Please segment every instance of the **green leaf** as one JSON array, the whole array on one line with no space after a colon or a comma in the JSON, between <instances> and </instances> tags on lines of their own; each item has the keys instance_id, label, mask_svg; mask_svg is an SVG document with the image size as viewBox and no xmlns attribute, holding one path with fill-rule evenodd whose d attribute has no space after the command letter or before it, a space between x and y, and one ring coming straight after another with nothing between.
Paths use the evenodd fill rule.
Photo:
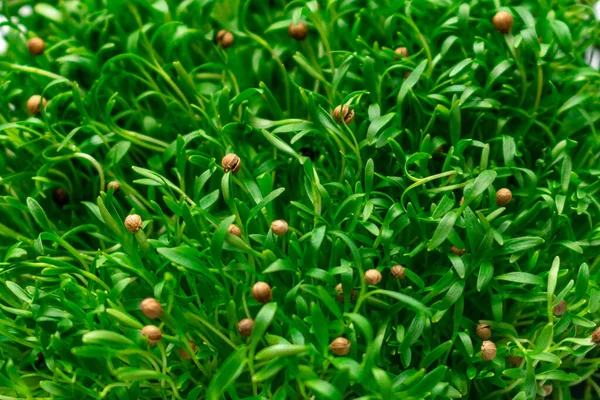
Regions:
<instances>
[{"instance_id":1,"label":"green leaf","mask_svg":"<svg viewBox=\"0 0 600 400\"><path fill-rule=\"evenodd\" d=\"M443 217L436 229L428 245L428 250L430 251L439 247L446 239L451 232L458 216L459 211L455 210L448 213Z\"/></svg>"},{"instance_id":2,"label":"green leaf","mask_svg":"<svg viewBox=\"0 0 600 400\"><path fill-rule=\"evenodd\" d=\"M259 343L262 339L273 319L277 310L277 303L271 302L263 306L258 313L256 317L254 326L252 330L251 339L251 343L249 347L249 354L253 355L256 348Z\"/></svg>"},{"instance_id":3,"label":"green leaf","mask_svg":"<svg viewBox=\"0 0 600 400\"><path fill-rule=\"evenodd\" d=\"M300 355L307 352L310 348L304 345L286 344L277 344L263 349L256 354L255 359L259 361L272 359L276 357L280 357L293 356Z\"/></svg>"},{"instance_id":4,"label":"green leaf","mask_svg":"<svg viewBox=\"0 0 600 400\"><path fill-rule=\"evenodd\" d=\"M497 175L496 171L490 170L485 170L477 177L473 185L470 189L465 191L465 203L470 203L473 199L481 194L491 186L495 179Z\"/></svg>"},{"instance_id":5,"label":"green leaf","mask_svg":"<svg viewBox=\"0 0 600 400\"><path fill-rule=\"evenodd\" d=\"M519 237L521 238L516 238L505 241L503 246L503 250L505 254L510 254L527 250L531 249L538 246L544 242L543 238L535 237Z\"/></svg>"},{"instance_id":6,"label":"green leaf","mask_svg":"<svg viewBox=\"0 0 600 400\"><path fill-rule=\"evenodd\" d=\"M32 299L30 295L18 285L18 284L11 281L6 281L6 285L9 290L18 298L22 301L27 303L30 304L32 303Z\"/></svg>"},{"instance_id":7,"label":"green leaf","mask_svg":"<svg viewBox=\"0 0 600 400\"><path fill-rule=\"evenodd\" d=\"M556 36L557 41L562 49L567 52L571 52L573 49L573 43L571 33L567 24L559 20L553 19L549 21L552 28Z\"/></svg>"},{"instance_id":8,"label":"green leaf","mask_svg":"<svg viewBox=\"0 0 600 400\"><path fill-rule=\"evenodd\" d=\"M542 330L535 342L535 347L534 352L538 353L546 351L551 346L554 333L554 326L550 323L545 326Z\"/></svg>"},{"instance_id":9,"label":"green leaf","mask_svg":"<svg viewBox=\"0 0 600 400\"><path fill-rule=\"evenodd\" d=\"M36 200L30 197L28 197L26 201L29 210L31 214L35 220L38 225L47 232L53 232L45 212Z\"/></svg>"},{"instance_id":10,"label":"green leaf","mask_svg":"<svg viewBox=\"0 0 600 400\"><path fill-rule=\"evenodd\" d=\"M222 399L222 394L227 390L230 385L234 383L244 370L247 361L246 354L247 348L242 345L235 350L220 366L218 370L210 382L206 394L206 398L210 400L217 400Z\"/></svg>"},{"instance_id":11,"label":"green leaf","mask_svg":"<svg viewBox=\"0 0 600 400\"><path fill-rule=\"evenodd\" d=\"M367 142L372 145L377 139L377 133L382 129L392 120L396 113L392 112L377 118L371 123L367 131Z\"/></svg>"},{"instance_id":12,"label":"green leaf","mask_svg":"<svg viewBox=\"0 0 600 400\"><path fill-rule=\"evenodd\" d=\"M130 339L118 333L106 330L98 330L85 333L82 338L82 342L86 344L103 346L116 347L122 348L123 347L134 347L134 342Z\"/></svg>"},{"instance_id":13,"label":"green leaf","mask_svg":"<svg viewBox=\"0 0 600 400\"><path fill-rule=\"evenodd\" d=\"M419 80L427 65L427 60L423 60L412 72L410 76L406 79L404 81L399 92L397 100L397 104L402 104L406 95L416 84Z\"/></svg>"},{"instance_id":14,"label":"green leaf","mask_svg":"<svg viewBox=\"0 0 600 400\"><path fill-rule=\"evenodd\" d=\"M539 285L543 285L544 283L543 279L539 276L528 273L522 272L512 272L503 274L496 277L497 280L503 280L516 283L530 284Z\"/></svg>"},{"instance_id":15,"label":"green leaf","mask_svg":"<svg viewBox=\"0 0 600 400\"><path fill-rule=\"evenodd\" d=\"M315 396L318 400L322 399L327 400L342 400L343 398L341 394L336 387L326 381L320 380L309 380L305 382L306 386L313 392Z\"/></svg>"}]
</instances>

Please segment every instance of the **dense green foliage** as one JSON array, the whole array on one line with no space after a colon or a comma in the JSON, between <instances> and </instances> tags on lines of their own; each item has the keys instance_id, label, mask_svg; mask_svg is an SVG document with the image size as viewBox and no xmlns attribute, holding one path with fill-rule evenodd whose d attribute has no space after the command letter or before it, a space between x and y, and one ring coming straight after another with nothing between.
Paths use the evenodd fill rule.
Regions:
<instances>
[{"instance_id":1,"label":"dense green foliage","mask_svg":"<svg viewBox=\"0 0 600 400\"><path fill-rule=\"evenodd\" d=\"M450 399L534 399L551 389L554 399L600 398L600 385L595 382L600 353L590 338L600 319L600 73L584 64L584 52L600 35L588 1L392 0L57 0L53 1L3 0L9 47L0 64L0 398L221 399ZM487 322L498 355L484 362L475 326ZM153 321L140 312L140 301L152 296L162 304L163 316ZM512 34L496 31L491 19L501 9L514 15ZM262 305L250 293L257 280L272 286L272 301ZM242 165L238 173L224 172L220 161L228 152L238 154ZM41 113L29 117L25 103L37 93L49 101ZM355 120L337 124L331 113L340 104L348 104ZM287 26L300 20L309 27L304 42L289 36ZM336 356L328 345L340 336L352 344L347 356ZM148 344L141 328L154 324L164 333L157 345ZM46 51L36 58L27 51L27 38L44 38ZM135 212L144 220L141 230L132 235L122 221ZM221 28L233 32L234 43L224 50L214 39ZM237 324L245 317L255 321L250 338L240 336ZM502 187L512 190L512 202L499 207L495 192ZM363 272L375 268L383 275L378 285L367 285ZM271 221L285 219L290 229L282 236L273 235ZM394 279L389 270L403 264L406 278ZM22 5L35 5L33 15L17 14ZM231 223L241 228L241 238L227 232ZM121 190L107 189L107 182L118 180ZM568 307L564 314L555 308L563 299ZM393 51L406 46L407 57Z\"/></svg>"}]
</instances>

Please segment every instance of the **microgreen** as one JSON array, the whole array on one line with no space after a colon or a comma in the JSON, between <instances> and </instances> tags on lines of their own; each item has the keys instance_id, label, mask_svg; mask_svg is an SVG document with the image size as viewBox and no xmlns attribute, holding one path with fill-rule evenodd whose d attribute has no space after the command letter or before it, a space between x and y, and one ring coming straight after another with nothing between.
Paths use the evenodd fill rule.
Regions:
<instances>
[{"instance_id":1,"label":"microgreen","mask_svg":"<svg viewBox=\"0 0 600 400\"><path fill-rule=\"evenodd\" d=\"M533 399L540 395L561 399L600 399L599 375L600 302L600 72L585 64L585 51L597 42L599 27L589 1L323 0L272 1L262 0L104 0L2 1L3 27L9 47L0 61L0 398L221 399Z\"/></svg>"}]
</instances>

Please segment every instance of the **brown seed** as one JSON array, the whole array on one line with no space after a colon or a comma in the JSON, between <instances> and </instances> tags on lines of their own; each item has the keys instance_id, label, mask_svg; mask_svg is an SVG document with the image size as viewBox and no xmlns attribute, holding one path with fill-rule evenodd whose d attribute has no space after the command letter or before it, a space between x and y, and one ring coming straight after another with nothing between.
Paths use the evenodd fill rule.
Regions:
<instances>
[{"instance_id":1,"label":"brown seed","mask_svg":"<svg viewBox=\"0 0 600 400\"><path fill-rule=\"evenodd\" d=\"M146 298L140 303L140 308L143 314L148 318L152 319L156 319L162 317L163 313L163 308L157 300L153 298Z\"/></svg>"},{"instance_id":2,"label":"brown seed","mask_svg":"<svg viewBox=\"0 0 600 400\"><path fill-rule=\"evenodd\" d=\"M142 220L140 216L136 214L132 214L127 216L124 222L124 224L128 232L133 233L139 231L142 225Z\"/></svg>"},{"instance_id":3,"label":"brown seed","mask_svg":"<svg viewBox=\"0 0 600 400\"><path fill-rule=\"evenodd\" d=\"M495 28L500 32L505 34L509 33L514 23L513 16L509 13L505 11L501 11L496 13L492 21Z\"/></svg>"},{"instance_id":4,"label":"brown seed","mask_svg":"<svg viewBox=\"0 0 600 400\"><path fill-rule=\"evenodd\" d=\"M364 277L367 284L372 285L376 285L380 282L382 278L382 274L376 269L370 269L365 272Z\"/></svg>"},{"instance_id":5,"label":"brown seed","mask_svg":"<svg viewBox=\"0 0 600 400\"><path fill-rule=\"evenodd\" d=\"M502 188L497 191L496 196L496 201L498 205L498 206L502 207L511 202L512 198L512 193L509 189L505 188Z\"/></svg>"},{"instance_id":6,"label":"brown seed","mask_svg":"<svg viewBox=\"0 0 600 400\"><path fill-rule=\"evenodd\" d=\"M298 24L297 25L293 25L293 21L289 26L288 31L289 35L294 39L298 41L302 41L303 39L304 41L307 36L308 32L308 28L306 24L302 22L298 22Z\"/></svg>"},{"instance_id":7,"label":"brown seed","mask_svg":"<svg viewBox=\"0 0 600 400\"><path fill-rule=\"evenodd\" d=\"M231 153L226 155L225 155L222 160L222 167L226 173L230 171L234 174L238 172L241 166L241 159L235 154Z\"/></svg>"},{"instance_id":8,"label":"brown seed","mask_svg":"<svg viewBox=\"0 0 600 400\"><path fill-rule=\"evenodd\" d=\"M107 190L107 193L112 186L113 189L114 194L120 190L120 185L118 181L112 181L107 184L106 192Z\"/></svg>"},{"instance_id":9,"label":"brown seed","mask_svg":"<svg viewBox=\"0 0 600 400\"><path fill-rule=\"evenodd\" d=\"M153 325L146 325L142 330L142 336L148 337L147 338L147 343L150 345L155 345L160 341L162 337L162 333L159 328Z\"/></svg>"},{"instance_id":10,"label":"brown seed","mask_svg":"<svg viewBox=\"0 0 600 400\"><path fill-rule=\"evenodd\" d=\"M412 72L410 71L408 72L406 72L404 76L404 79L408 79L412 74Z\"/></svg>"},{"instance_id":11,"label":"brown seed","mask_svg":"<svg viewBox=\"0 0 600 400\"><path fill-rule=\"evenodd\" d=\"M461 207L464 203L464 197L461 197L460 204Z\"/></svg>"},{"instance_id":12,"label":"brown seed","mask_svg":"<svg viewBox=\"0 0 600 400\"><path fill-rule=\"evenodd\" d=\"M344 302L343 288L341 283L339 283L335 288L338 294L336 298L339 302ZM354 289L352 289L350 293L350 300L352 301L355 299L356 295L356 293Z\"/></svg>"},{"instance_id":13,"label":"brown seed","mask_svg":"<svg viewBox=\"0 0 600 400\"><path fill-rule=\"evenodd\" d=\"M482 355L482 359L486 361L490 361L494 359L496 357L497 351L496 347L494 343L488 340L485 340L482 345L481 347Z\"/></svg>"},{"instance_id":14,"label":"brown seed","mask_svg":"<svg viewBox=\"0 0 600 400\"><path fill-rule=\"evenodd\" d=\"M488 340L491 336L491 329L489 324L484 323L480 323L476 328L476 334L479 339L484 340Z\"/></svg>"},{"instance_id":15,"label":"brown seed","mask_svg":"<svg viewBox=\"0 0 600 400\"><path fill-rule=\"evenodd\" d=\"M38 56L44 53L45 49L45 41L40 38L36 37L36 38L29 39L27 43L27 48L31 55Z\"/></svg>"},{"instance_id":16,"label":"brown seed","mask_svg":"<svg viewBox=\"0 0 600 400\"><path fill-rule=\"evenodd\" d=\"M351 344L347 339L342 337L339 337L334 340L330 344L329 348L332 352L334 354L337 356L344 356L348 354L350 352Z\"/></svg>"},{"instance_id":17,"label":"brown seed","mask_svg":"<svg viewBox=\"0 0 600 400\"><path fill-rule=\"evenodd\" d=\"M545 393L545 397L547 397L551 395L553 391L553 386L551 385L545 385L541 387L543 389Z\"/></svg>"},{"instance_id":18,"label":"brown seed","mask_svg":"<svg viewBox=\"0 0 600 400\"><path fill-rule=\"evenodd\" d=\"M234 41L234 37L232 33L226 30L219 30L216 35L215 38L216 41L224 50L232 45Z\"/></svg>"},{"instance_id":19,"label":"brown seed","mask_svg":"<svg viewBox=\"0 0 600 400\"><path fill-rule=\"evenodd\" d=\"M239 237L241 237L241 230L237 225L233 224L231 224L228 228L228 232L233 235Z\"/></svg>"},{"instance_id":20,"label":"brown seed","mask_svg":"<svg viewBox=\"0 0 600 400\"><path fill-rule=\"evenodd\" d=\"M399 47L395 49L395 53L399 56L404 57L408 57L408 51L407 47Z\"/></svg>"},{"instance_id":21,"label":"brown seed","mask_svg":"<svg viewBox=\"0 0 600 400\"><path fill-rule=\"evenodd\" d=\"M184 359L191 359L191 356L184 347L180 347L179 349L178 347L178 352L181 358ZM190 345L194 354L197 350L197 347L192 339L191 341L190 339Z\"/></svg>"},{"instance_id":22,"label":"brown seed","mask_svg":"<svg viewBox=\"0 0 600 400\"><path fill-rule=\"evenodd\" d=\"M65 205L69 203L69 198L68 194L65 189L61 188L56 188L53 192L53 200L58 207L62 207Z\"/></svg>"},{"instance_id":23,"label":"brown seed","mask_svg":"<svg viewBox=\"0 0 600 400\"><path fill-rule=\"evenodd\" d=\"M257 301L262 304L266 304L272 300L272 291L270 285L264 282L258 282L253 285L252 291L252 295L255 299Z\"/></svg>"},{"instance_id":24,"label":"brown seed","mask_svg":"<svg viewBox=\"0 0 600 400\"><path fill-rule=\"evenodd\" d=\"M341 124L343 119L346 124L350 124L354 119L354 110L350 109L348 105L344 104L345 105L338 105L334 110L332 114L333 119L338 123Z\"/></svg>"},{"instance_id":25,"label":"brown seed","mask_svg":"<svg viewBox=\"0 0 600 400\"><path fill-rule=\"evenodd\" d=\"M450 252L457 255L461 256L465 254L467 252L463 249L460 249L452 245L450 248Z\"/></svg>"},{"instance_id":26,"label":"brown seed","mask_svg":"<svg viewBox=\"0 0 600 400\"><path fill-rule=\"evenodd\" d=\"M405 268L401 265L396 265L391 268L391 275L396 279L404 279L406 276L405 272Z\"/></svg>"},{"instance_id":27,"label":"brown seed","mask_svg":"<svg viewBox=\"0 0 600 400\"><path fill-rule=\"evenodd\" d=\"M286 234L288 230L288 224L285 220L279 219L280 220L276 220L271 223L271 229L276 236L282 236Z\"/></svg>"},{"instance_id":28,"label":"brown seed","mask_svg":"<svg viewBox=\"0 0 600 400\"><path fill-rule=\"evenodd\" d=\"M518 356L508 356L506 359L508 363L514 366L520 365L523 359L522 357Z\"/></svg>"},{"instance_id":29,"label":"brown seed","mask_svg":"<svg viewBox=\"0 0 600 400\"><path fill-rule=\"evenodd\" d=\"M27 102L26 107L30 115L35 115L39 113L40 111L40 103L42 103L42 109L46 107L47 103L46 99L44 99L39 95L34 95L29 98Z\"/></svg>"},{"instance_id":30,"label":"brown seed","mask_svg":"<svg viewBox=\"0 0 600 400\"><path fill-rule=\"evenodd\" d=\"M554 306L552 310L554 315L558 317L562 316L566 311L567 309L567 302L566 304L565 300L561 300L558 304Z\"/></svg>"},{"instance_id":31,"label":"brown seed","mask_svg":"<svg viewBox=\"0 0 600 400\"><path fill-rule=\"evenodd\" d=\"M600 345L600 327L597 327L594 331L592 335L592 342L593 342L598 345Z\"/></svg>"},{"instance_id":32,"label":"brown seed","mask_svg":"<svg viewBox=\"0 0 600 400\"><path fill-rule=\"evenodd\" d=\"M239 334L243 337L248 337L251 335L254 325L254 320L249 318L246 318L241 320L238 324L238 330Z\"/></svg>"}]
</instances>

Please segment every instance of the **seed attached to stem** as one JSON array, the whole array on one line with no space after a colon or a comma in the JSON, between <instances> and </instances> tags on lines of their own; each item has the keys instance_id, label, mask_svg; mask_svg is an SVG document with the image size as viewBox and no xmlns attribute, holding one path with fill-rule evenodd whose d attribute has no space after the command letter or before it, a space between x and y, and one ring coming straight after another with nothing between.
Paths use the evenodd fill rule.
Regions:
<instances>
[{"instance_id":1,"label":"seed attached to stem","mask_svg":"<svg viewBox=\"0 0 600 400\"><path fill-rule=\"evenodd\" d=\"M596 345L600 345L600 327L597 327L594 331L592 335L592 343L593 341Z\"/></svg>"},{"instance_id":2,"label":"seed attached to stem","mask_svg":"<svg viewBox=\"0 0 600 400\"><path fill-rule=\"evenodd\" d=\"M232 33L226 30L219 30L215 36L215 40L224 50L232 45L234 41L234 37Z\"/></svg>"},{"instance_id":3,"label":"seed attached to stem","mask_svg":"<svg viewBox=\"0 0 600 400\"><path fill-rule=\"evenodd\" d=\"M338 105L334 110L332 114L333 119L341 125L343 120L346 124L350 124L354 119L354 110L350 109L348 105L344 104L345 105Z\"/></svg>"},{"instance_id":4,"label":"seed attached to stem","mask_svg":"<svg viewBox=\"0 0 600 400\"><path fill-rule=\"evenodd\" d=\"M148 318L152 319L156 319L162 317L163 313L163 308L157 300L153 298L146 298L141 302L140 307L143 314Z\"/></svg>"},{"instance_id":5,"label":"seed attached to stem","mask_svg":"<svg viewBox=\"0 0 600 400\"><path fill-rule=\"evenodd\" d=\"M114 193L117 193L120 189L120 185L118 181L112 181L107 184L106 192L107 190L107 193L112 186Z\"/></svg>"},{"instance_id":6,"label":"seed attached to stem","mask_svg":"<svg viewBox=\"0 0 600 400\"><path fill-rule=\"evenodd\" d=\"M391 274L393 278L398 279L404 279L406 276L405 272L405 268L401 265L396 265L391 268Z\"/></svg>"},{"instance_id":7,"label":"seed attached to stem","mask_svg":"<svg viewBox=\"0 0 600 400\"><path fill-rule=\"evenodd\" d=\"M231 224L228 228L228 232L233 235L239 237L241 237L241 230L237 225L233 224Z\"/></svg>"},{"instance_id":8,"label":"seed attached to stem","mask_svg":"<svg viewBox=\"0 0 600 400\"><path fill-rule=\"evenodd\" d=\"M280 220L276 220L271 223L271 229L273 233L277 236L282 236L286 234L288 230L288 224L285 220L279 219Z\"/></svg>"},{"instance_id":9,"label":"seed attached to stem","mask_svg":"<svg viewBox=\"0 0 600 400\"><path fill-rule=\"evenodd\" d=\"M39 95L32 95L28 100L26 106L28 113L33 116L39 113L41 109L46 107L47 103L46 99L44 99ZM40 109L40 102L42 107Z\"/></svg>"},{"instance_id":10,"label":"seed attached to stem","mask_svg":"<svg viewBox=\"0 0 600 400\"><path fill-rule=\"evenodd\" d=\"M551 385L545 385L541 387L543 389L545 393L545 397L547 397L551 395L553 391L553 386Z\"/></svg>"},{"instance_id":11,"label":"seed attached to stem","mask_svg":"<svg viewBox=\"0 0 600 400\"><path fill-rule=\"evenodd\" d=\"M234 174L238 172L241 166L241 159L235 154L231 153L226 155L225 155L222 160L222 167L226 173L230 171Z\"/></svg>"},{"instance_id":12,"label":"seed attached to stem","mask_svg":"<svg viewBox=\"0 0 600 400\"><path fill-rule=\"evenodd\" d=\"M376 269L370 269L365 272L364 277L367 284L372 285L376 285L380 282L382 278L382 274Z\"/></svg>"},{"instance_id":13,"label":"seed attached to stem","mask_svg":"<svg viewBox=\"0 0 600 400\"><path fill-rule=\"evenodd\" d=\"M351 344L347 339L342 337L339 337L334 340L330 344L329 348L332 352L334 354L337 356L344 356L348 354L350 352Z\"/></svg>"},{"instance_id":14,"label":"seed attached to stem","mask_svg":"<svg viewBox=\"0 0 600 400\"><path fill-rule=\"evenodd\" d=\"M491 336L491 329L489 324L484 323L480 323L476 328L476 334L479 339L484 340L488 340Z\"/></svg>"},{"instance_id":15,"label":"seed attached to stem","mask_svg":"<svg viewBox=\"0 0 600 400\"><path fill-rule=\"evenodd\" d=\"M254 320L249 318L246 318L241 320L238 324L238 330L239 334L243 337L248 337L251 335L254 325Z\"/></svg>"},{"instance_id":16,"label":"seed attached to stem","mask_svg":"<svg viewBox=\"0 0 600 400\"><path fill-rule=\"evenodd\" d=\"M497 191L496 196L496 201L498 205L498 206L502 207L511 202L512 198L512 193L509 189L505 188L502 188Z\"/></svg>"},{"instance_id":17,"label":"seed attached to stem","mask_svg":"<svg viewBox=\"0 0 600 400\"><path fill-rule=\"evenodd\" d=\"M514 366L520 365L523 359L522 357L518 356L508 356L506 359L508 363Z\"/></svg>"},{"instance_id":18,"label":"seed attached to stem","mask_svg":"<svg viewBox=\"0 0 600 400\"><path fill-rule=\"evenodd\" d=\"M146 325L142 330L142 336L143 336L147 337L147 341L149 345L156 345L162 338L162 333L159 328L153 325Z\"/></svg>"},{"instance_id":19,"label":"seed attached to stem","mask_svg":"<svg viewBox=\"0 0 600 400\"><path fill-rule=\"evenodd\" d=\"M57 206L61 207L61 208L69 203L69 196L66 190L62 188L56 188L53 192L53 200Z\"/></svg>"},{"instance_id":20,"label":"seed attached to stem","mask_svg":"<svg viewBox=\"0 0 600 400\"><path fill-rule=\"evenodd\" d=\"M408 51L407 47L399 47L395 49L395 53L399 56L404 57L408 57Z\"/></svg>"},{"instance_id":21,"label":"seed attached to stem","mask_svg":"<svg viewBox=\"0 0 600 400\"><path fill-rule=\"evenodd\" d=\"M307 36L308 32L308 28L306 24L302 22L298 22L298 24L294 25L292 21L289 26L288 31L289 35L294 39L298 41L304 41Z\"/></svg>"},{"instance_id":22,"label":"seed attached to stem","mask_svg":"<svg viewBox=\"0 0 600 400\"><path fill-rule=\"evenodd\" d=\"M554 315L558 317L563 316L567 309L567 302L566 304L565 300L561 300L558 304L554 306L552 310Z\"/></svg>"},{"instance_id":23,"label":"seed attached to stem","mask_svg":"<svg viewBox=\"0 0 600 400\"><path fill-rule=\"evenodd\" d=\"M127 216L124 222L124 224L128 232L133 233L139 231L142 225L142 219L139 215L135 214L132 214Z\"/></svg>"},{"instance_id":24,"label":"seed attached to stem","mask_svg":"<svg viewBox=\"0 0 600 400\"><path fill-rule=\"evenodd\" d=\"M179 347L178 350L178 352L181 358L184 359L191 359L191 355L188 353L184 347ZM192 339L191 341L190 339L190 345L193 352L194 353L196 353L197 349L197 347Z\"/></svg>"},{"instance_id":25,"label":"seed attached to stem","mask_svg":"<svg viewBox=\"0 0 600 400\"><path fill-rule=\"evenodd\" d=\"M514 22L513 16L509 13L505 11L501 11L496 13L492 20L495 29L502 33L507 34L509 33L513 26Z\"/></svg>"},{"instance_id":26,"label":"seed attached to stem","mask_svg":"<svg viewBox=\"0 0 600 400\"><path fill-rule=\"evenodd\" d=\"M272 300L272 291L270 285L264 282L258 282L253 285L252 291L252 295L255 299L257 301L262 304L266 304Z\"/></svg>"},{"instance_id":27,"label":"seed attached to stem","mask_svg":"<svg viewBox=\"0 0 600 400\"><path fill-rule=\"evenodd\" d=\"M494 359L497 355L497 351L496 347L494 343L488 340L485 340L482 345L481 347L482 355L482 359L486 361L490 361Z\"/></svg>"},{"instance_id":28,"label":"seed attached to stem","mask_svg":"<svg viewBox=\"0 0 600 400\"><path fill-rule=\"evenodd\" d=\"M45 49L45 41L38 37L34 38L32 38L28 40L27 44L27 48L31 55L38 56L44 53Z\"/></svg>"},{"instance_id":29,"label":"seed attached to stem","mask_svg":"<svg viewBox=\"0 0 600 400\"><path fill-rule=\"evenodd\" d=\"M452 245L450 248L450 252L459 256L461 256L465 254L467 252L463 249L460 249Z\"/></svg>"},{"instance_id":30,"label":"seed attached to stem","mask_svg":"<svg viewBox=\"0 0 600 400\"><path fill-rule=\"evenodd\" d=\"M339 283L335 288L338 294L336 298L339 302L344 302L343 288L342 283ZM353 288L350 293L350 300L353 301L355 300L356 294L355 290Z\"/></svg>"}]
</instances>

